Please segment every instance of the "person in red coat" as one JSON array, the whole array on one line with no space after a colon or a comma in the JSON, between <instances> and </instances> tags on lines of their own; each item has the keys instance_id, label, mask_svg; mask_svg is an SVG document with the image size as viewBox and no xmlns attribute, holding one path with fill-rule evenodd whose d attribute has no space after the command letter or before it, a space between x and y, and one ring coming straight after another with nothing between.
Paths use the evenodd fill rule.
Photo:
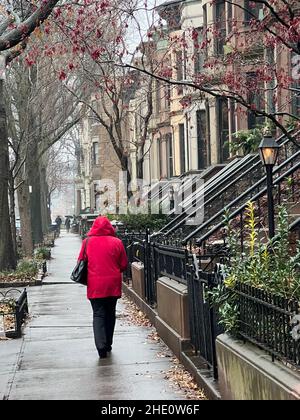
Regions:
<instances>
[{"instance_id":1,"label":"person in red coat","mask_svg":"<svg viewBox=\"0 0 300 420\"><path fill-rule=\"evenodd\" d=\"M91 303L93 311L93 323L95 342L100 358L107 358L107 353L111 351L116 320L116 307L117 301L122 295L122 273L126 270L128 262L126 253L122 241L116 237L115 230L108 218L99 216L95 221L88 235L88 237L83 243L78 260L83 260L86 241L86 256L88 263L87 296Z\"/></svg>"}]
</instances>

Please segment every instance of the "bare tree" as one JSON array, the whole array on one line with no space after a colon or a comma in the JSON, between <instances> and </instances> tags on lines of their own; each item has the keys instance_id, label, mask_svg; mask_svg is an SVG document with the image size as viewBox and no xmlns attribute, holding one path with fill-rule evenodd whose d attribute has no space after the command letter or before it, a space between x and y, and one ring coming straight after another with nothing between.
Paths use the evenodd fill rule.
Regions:
<instances>
[{"instance_id":1,"label":"bare tree","mask_svg":"<svg viewBox=\"0 0 300 420\"><path fill-rule=\"evenodd\" d=\"M22 60L12 66L8 75L7 86L10 95L9 122L11 142L15 156L12 174L14 182L14 189L17 189L24 249L26 255L31 255L33 242L40 243L47 228L47 219L46 200L42 198L47 195L44 190L47 189L46 176L48 158L43 158L48 149L63 137L79 120L79 114L78 105L72 95L60 92L60 82L54 73L49 77L49 63L43 59L34 66L25 68Z\"/></svg>"}]
</instances>

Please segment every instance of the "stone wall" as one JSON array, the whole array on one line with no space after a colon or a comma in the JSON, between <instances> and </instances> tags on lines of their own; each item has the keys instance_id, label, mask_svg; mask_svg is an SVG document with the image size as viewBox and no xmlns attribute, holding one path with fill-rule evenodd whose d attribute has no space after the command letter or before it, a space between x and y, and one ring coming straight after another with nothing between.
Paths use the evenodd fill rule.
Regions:
<instances>
[{"instance_id":1,"label":"stone wall","mask_svg":"<svg viewBox=\"0 0 300 420\"><path fill-rule=\"evenodd\" d=\"M233 339L227 335L221 335L217 341L217 352L219 371L219 383L222 399L229 400L300 400L300 374L279 362L272 363L272 357L257 347Z\"/></svg>"}]
</instances>

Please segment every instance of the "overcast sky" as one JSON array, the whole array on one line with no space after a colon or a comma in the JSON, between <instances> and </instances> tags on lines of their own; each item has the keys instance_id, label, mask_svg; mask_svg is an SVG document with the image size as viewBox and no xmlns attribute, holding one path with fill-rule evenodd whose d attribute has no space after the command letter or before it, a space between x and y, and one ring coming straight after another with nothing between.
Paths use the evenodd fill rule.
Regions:
<instances>
[{"instance_id":1,"label":"overcast sky","mask_svg":"<svg viewBox=\"0 0 300 420\"><path fill-rule=\"evenodd\" d=\"M159 17L154 11L155 6L157 6L165 2L167 0L148 0L148 6L146 10L144 6L145 0L140 0L140 4L139 9L135 14L135 20L132 21L130 29L128 32L127 41L129 50L132 54L141 41L141 33L144 38L147 33L148 29L154 24L158 22Z\"/></svg>"}]
</instances>

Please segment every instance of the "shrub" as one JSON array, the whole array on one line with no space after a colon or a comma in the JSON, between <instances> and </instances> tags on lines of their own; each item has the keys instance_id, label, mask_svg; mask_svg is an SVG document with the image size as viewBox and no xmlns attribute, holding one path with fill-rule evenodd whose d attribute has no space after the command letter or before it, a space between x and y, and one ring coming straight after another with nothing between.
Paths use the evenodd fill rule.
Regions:
<instances>
[{"instance_id":1,"label":"shrub","mask_svg":"<svg viewBox=\"0 0 300 420\"><path fill-rule=\"evenodd\" d=\"M244 155L257 152L260 143L263 137L262 130L263 129L257 128L250 130L244 130L234 133L234 139L230 144L230 148L232 153L236 153L242 150Z\"/></svg>"},{"instance_id":2,"label":"shrub","mask_svg":"<svg viewBox=\"0 0 300 420\"><path fill-rule=\"evenodd\" d=\"M298 242L296 252L292 255L290 248L289 237L289 222L287 209L283 206L279 209L277 224L278 228L276 237L266 244L262 244L258 237L257 230L257 221L255 215L255 208L253 203L248 203L246 226L248 232L247 245L243 252L240 248L239 239L229 223L227 227L228 242L230 250L230 256L224 268L224 272L226 278L224 283L209 294L212 303L218 307L221 322L225 327L228 332L233 332L235 328L234 315L237 311L235 289L237 282L246 284L287 299L295 299L300 301L300 242Z\"/></svg>"},{"instance_id":3,"label":"shrub","mask_svg":"<svg viewBox=\"0 0 300 420\"><path fill-rule=\"evenodd\" d=\"M45 247L40 247L35 250L35 258L39 260L50 260L51 258L51 250L49 248Z\"/></svg>"},{"instance_id":4,"label":"shrub","mask_svg":"<svg viewBox=\"0 0 300 420\"><path fill-rule=\"evenodd\" d=\"M168 223L168 215L160 215L138 214L129 214L127 215L109 216L110 220L117 220L123 223L125 228L130 231L145 231L148 227L152 232L159 230L163 227Z\"/></svg>"},{"instance_id":5,"label":"shrub","mask_svg":"<svg viewBox=\"0 0 300 420\"><path fill-rule=\"evenodd\" d=\"M38 273L39 269L39 265L37 261L28 259L24 259L19 262L17 267L16 274L20 276L24 276L25 278L30 277L35 277Z\"/></svg>"}]
</instances>

